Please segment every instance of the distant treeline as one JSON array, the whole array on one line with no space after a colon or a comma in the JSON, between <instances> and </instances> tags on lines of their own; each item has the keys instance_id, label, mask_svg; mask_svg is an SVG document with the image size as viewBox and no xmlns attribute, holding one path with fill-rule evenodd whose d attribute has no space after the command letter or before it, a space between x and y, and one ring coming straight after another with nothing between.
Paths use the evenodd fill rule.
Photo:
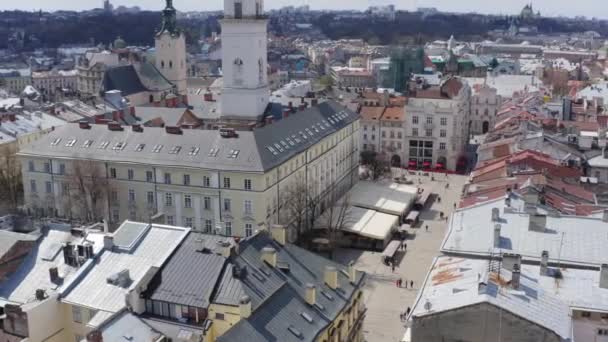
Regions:
<instances>
[{"instance_id":1,"label":"distant treeline","mask_svg":"<svg viewBox=\"0 0 608 342\"><path fill-rule=\"evenodd\" d=\"M29 12L0 12L0 48L7 48L10 35L16 30L22 30L25 34L25 46L32 48L44 47L49 48L54 48L67 44L80 44L94 41L96 45L100 43L107 45L120 36L130 45L154 45L154 33L160 27L161 19L160 12L143 11L135 14L128 14L112 15L102 14L89 16L72 14L63 16L52 16ZM179 25L184 30L188 44L196 42L204 35L209 36L213 30L220 29L216 17L206 21L195 19L180 20Z\"/></svg>"}]
</instances>

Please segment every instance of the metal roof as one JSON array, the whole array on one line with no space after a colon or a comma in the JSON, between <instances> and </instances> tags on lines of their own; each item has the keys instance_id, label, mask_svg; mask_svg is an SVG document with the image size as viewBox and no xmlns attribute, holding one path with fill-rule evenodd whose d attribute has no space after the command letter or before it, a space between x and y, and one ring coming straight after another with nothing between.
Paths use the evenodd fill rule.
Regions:
<instances>
[{"instance_id":1,"label":"metal roof","mask_svg":"<svg viewBox=\"0 0 608 342\"><path fill-rule=\"evenodd\" d=\"M416 317L423 317L482 303L487 303L501 308L547 329L566 339L571 336L571 320L569 307L554 294L546 289L539 283L540 273L529 273L522 269L520 280L520 286L517 291L509 285L511 274L508 270L502 269L499 274L494 272L488 273L488 260L465 259L444 256L436 258L414 305L411 315L416 321Z\"/></svg>"},{"instance_id":2,"label":"metal roof","mask_svg":"<svg viewBox=\"0 0 608 342\"><path fill-rule=\"evenodd\" d=\"M0 258L4 257L4 255L12 249L18 242L23 241L36 241L39 236L30 234L26 234L8 231L0 230Z\"/></svg>"},{"instance_id":3,"label":"metal roof","mask_svg":"<svg viewBox=\"0 0 608 342\"><path fill-rule=\"evenodd\" d=\"M64 295L63 302L110 312L117 312L126 307L124 297L128 292L128 287L122 287L108 283L107 279L123 270L128 270L131 284L137 284L147 273L153 267L161 267L175 249L179 245L189 232L189 228L182 228L156 225L152 225L146 233L132 249L127 251L122 249L104 250L97 258L91 267L83 271L82 275ZM127 223L118 229L117 234L123 227L130 228L131 224Z\"/></svg>"},{"instance_id":4,"label":"metal roof","mask_svg":"<svg viewBox=\"0 0 608 342\"><path fill-rule=\"evenodd\" d=\"M91 129L81 129L72 123L55 130L21 150L20 155L74 159L88 159L124 163L139 163L153 165L200 168L215 170L254 172L262 172L273 169L327 137L357 120L359 116L334 102L326 102L319 105L296 113L284 119L253 131L238 131L238 137L230 138L222 138L217 130L183 130L183 135L167 134L164 128L145 127L142 133L134 132L127 126L121 131L110 131L106 125L91 125ZM177 154L169 154L172 146L183 146L182 152ZM124 143L125 149L117 150L110 148L119 142ZM89 148L82 147L85 140L94 140ZM72 147L66 146L66 141L76 139L76 143ZM237 158L231 158L231 151L239 151ZM157 153L153 152L156 145L164 147ZM140 151L136 151L135 147L141 144L146 146ZM110 147L100 148L102 142L108 142ZM188 152L196 148L200 149L195 155ZM58 139L62 139L56 145L51 144Z\"/></svg>"},{"instance_id":5,"label":"metal roof","mask_svg":"<svg viewBox=\"0 0 608 342\"><path fill-rule=\"evenodd\" d=\"M228 241L226 237L191 232L181 245L177 249L172 257L156 276L159 282L151 291L151 299L171 303L201 308L205 308L209 306L212 293L226 262L226 258L221 255L221 251L217 249L218 242Z\"/></svg>"},{"instance_id":6,"label":"metal roof","mask_svg":"<svg viewBox=\"0 0 608 342\"><path fill-rule=\"evenodd\" d=\"M524 259L538 261L543 251L548 251L550 259L573 265L589 265L598 266L608 261L608 251L605 247L605 242L608 235L608 224L600 219L591 217L563 216L548 215L546 219L546 232L530 230L530 215L526 212L524 199L516 194L511 194L511 207L506 209L504 196L500 198L457 210L451 217L447 234L441 247L441 251L449 254L486 256L493 253L502 252L521 254ZM500 248L494 248L494 228L496 224L500 224ZM492 211L495 207L499 210L500 221L492 222Z\"/></svg>"},{"instance_id":7,"label":"metal roof","mask_svg":"<svg viewBox=\"0 0 608 342\"><path fill-rule=\"evenodd\" d=\"M108 68L105 73L103 83L105 90L120 90L123 96L127 96L138 93L148 91L148 90L142 83L138 74L133 65L126 65L124 66L119 66Z\"/></svg>"},{"instance_id":8,"label":"metal roof","mask_svg":"<svg viewBox=\"0 0 608 342\"><path fill-rule=\"evenodd\" d=\"M107 322L99 329L102 334L103 341L122 341L145 342L156 341L160 339L162 335L140 318L125 310Z\"/></svg>"}]
</instances>

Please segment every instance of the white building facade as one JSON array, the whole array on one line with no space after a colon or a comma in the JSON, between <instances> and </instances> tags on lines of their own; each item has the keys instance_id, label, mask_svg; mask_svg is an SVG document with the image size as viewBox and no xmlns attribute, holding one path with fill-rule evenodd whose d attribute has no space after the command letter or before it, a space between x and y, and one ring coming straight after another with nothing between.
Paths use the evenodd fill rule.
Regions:
<instances>
[{"instance_id":1,"label":"white building facade","mask_svg":"<svg viewBox=\"0 0 608 342\"><path fill-rule=\"evenodd\" d=\"M246 120L257 120L264 114L269 102L269 89L267 71L267 20L263 13L263 0L224 0L224 17L221 21L222 29L222 48L223 54L222 59L224 84L221 98L222 115L223 119Z\"/></svg>"}]
</instances>

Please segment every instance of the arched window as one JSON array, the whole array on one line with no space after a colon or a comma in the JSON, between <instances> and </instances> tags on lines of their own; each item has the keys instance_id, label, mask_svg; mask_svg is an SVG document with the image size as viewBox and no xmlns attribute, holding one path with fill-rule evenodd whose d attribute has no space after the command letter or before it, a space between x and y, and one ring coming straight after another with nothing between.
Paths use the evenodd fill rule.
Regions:
<instances>
[{"instance_id":1,"label":"arched window","mask_svg":"<svg viewBox=\"0 0 608 342\"><path fill-rule=\"evenodd\" d=\"M163 70L165 66L165 62L163 61L161 61L161 67Z\"/></svg>"},{"instance_id":2,"label":"arched window","mask_svg":"<svg viewBox=\"0 0 608 342\"><path fill-rule=\"evenodd\" d=\"M169 61L169 68L172 68L173 66L173 65L172 61Z\"/></svg>"}]
</instances>

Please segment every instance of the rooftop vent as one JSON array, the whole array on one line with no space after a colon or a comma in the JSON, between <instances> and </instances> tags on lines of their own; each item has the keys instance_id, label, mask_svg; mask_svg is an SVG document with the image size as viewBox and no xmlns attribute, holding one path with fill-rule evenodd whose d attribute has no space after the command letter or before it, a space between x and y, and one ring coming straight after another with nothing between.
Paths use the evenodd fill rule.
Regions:
<instances>
[{"instance_id":1,"label":"rooftop vent","mask_svg":"<svg viewBox=\"0 0 608 342\"><path fill-rule=\"evenodd\" d=\"M58 283L60 279L58 269L57 267L52 267L50 268L49 269L50 281L55 284L57 284Z\"/></svg>"},{"instance_id":2,"label":"rooftop vent","mask_svg":"<svg viewBox=\"0 0 608 342\"><path fill-rule=\"evenodd\" d=\"M220 128L219 130L221 138L235 138L239 136L234 128Z\"/></svg>"},{"instance_id":3,"label":"rooftop vent","mask_svg":"<svg viewBox=\"0 0 608 342\"><path fill-rule=\"evenodd\" d=\"M492 208L492 221L496 222L500 220L500 213L499 208Z\"/></svg>"},{"instance_id":4,"label":"rooftop vent","mask_svg":"<svg viewBox=\"0 0 608 342\"><path fill-rule=\"evenodd\" d=\"M142 130L144 130L142 126L138 124L134 124L133 126L132 124L132 131L134 132L138 132L140 133L144 131Z\"/></svg>"},{"instance_id":5,"label":"rooftop vent","mask_svg":"<svg viewBox=\"0 0 608 342\"><path fill-rule=\"evenodd\" d=\"M520 266L519 264L515 264L511 273L512 274L511 281L511 285L514 290L518 290L520 286L520 275L521 277L520 270Z\"/></svg>"},{"instance_id":6,"label":"rooftop vent","mask_svg":"<svg viewBox=\"0 0 608 342\"><path fill-rule=\"evenodd\" d=\"M501 237L501 226L500 224L496 224L494 227L493 244L494 247L496 248L500 248L501 244L500 235Z\"/></svg>"},{"instance_id":7,"label":"rooftop vent","mask_svg":"<svg viewBox=\"0 0 608 342\"><path fill-rule=\"evenodd\" d=\"M183 133L182 129L180 127L174 126L166 126L165 129L166 133L169 134L178 135L182 135Z\"/></svg>"},{"instance_id":8,"label":"rooftop vent","mask_svg":"<svg viewBox=\"0 0 608 342\"><path fill-rule=\"evenodd\" d=\"M116 122L117 121L113 121L109 123L108 124L108 129L111 131L123 131L123 128L120 123Z\"/></svg>"},{"instance_id":9,"label":"rooftop vent","mask_svg":"<svg viewBox=\"0 0 608 342\"><path fill-rule=\"evenodd\" d=\"M121 287L126 288L130 285L132 281L130 277L130 274L128 269L124 269L119 272L112 275L106 279L107 283L110 284Z\"/></svg>"},{"instance_id":10,"label":"rooftop vent","mask_svg":"<svg viewBox=\"0 0 608 342\"><path fill-rule=\"evenodd\" d=\"M540 270L541 275L547 275L548 273L548 266L549 256L549 252L545 250L546 251L543 251L541 255Z\"/></svg>"},{"instance_id":11,"label":"rooftop vent","mask_svg":"<svg viewBox=\"0 0 608 342\"><path fill-rule=\"evenodd\" d=\"M306 299L307 304L312 305L314 305L316 302L316 287L314 284L308 283L306 285L305 301Z\"/></svg>"},{"instance_id":12,"label":"rooftop vent","mask_svg":"<svg viewBox=\"0 0 608 342\"><path fill-rule=\"evenodd\" d=\"M522 259L521 254L503 253L502 258L502 267L506 269L511 271L513 270L515 265L521 265Z\"/></svg>"},{"instance_id":13,"label":"rooftop vent","mask_svg":"<svg viewBox=\"0 0 608 342\"><path fill-rule=\"evenodd\" d=\"M529 230L532 231L542 232L546 231L547 220L547 216L543 214L535 213L537 214L530 214L529 221Z\"/></svg>"},{"instance_id":14,"label":"rooftop vent","mask_svg":"<svg viewBox=\"0 0 608 342\"><path fill-rule=\"evenodd\" d=\"M35 296L36 300L41 301L47 298L47 297L46 293L44 289L36 289L35 294Z\"/></svg>"}]
</instances>

